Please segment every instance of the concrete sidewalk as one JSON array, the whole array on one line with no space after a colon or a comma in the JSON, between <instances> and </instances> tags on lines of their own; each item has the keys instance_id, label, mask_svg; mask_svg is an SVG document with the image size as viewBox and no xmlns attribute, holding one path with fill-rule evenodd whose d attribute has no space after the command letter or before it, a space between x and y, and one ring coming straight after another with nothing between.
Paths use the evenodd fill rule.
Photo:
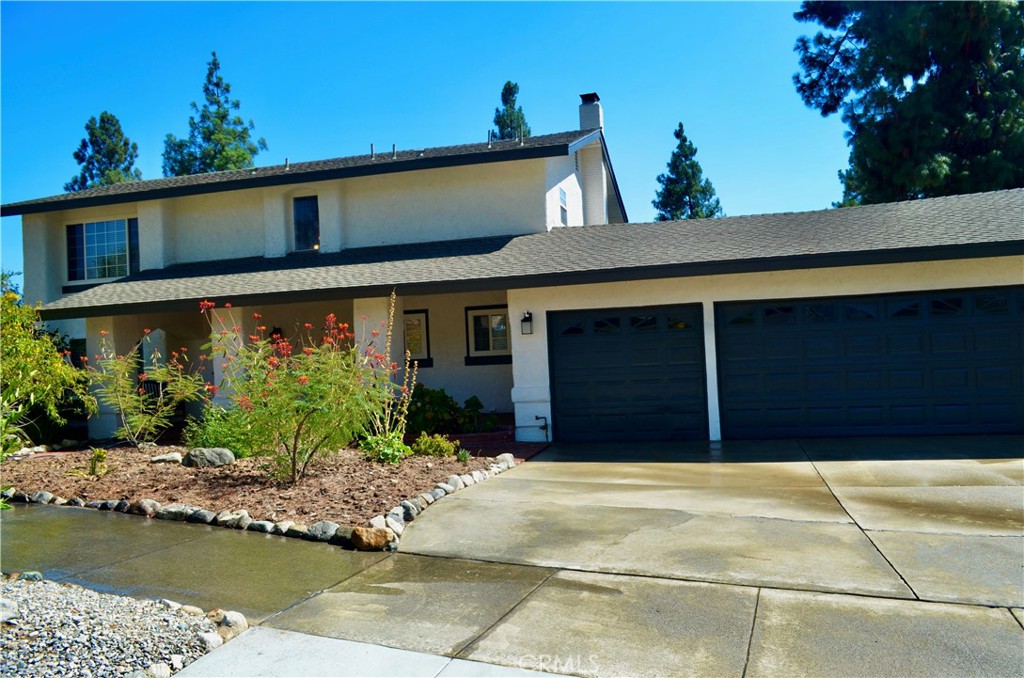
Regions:
<instances>
[{"instance_id":1,"label":"concrete sidewalk","mask_svg":"<svg viewBox=\"0 0 1024 678\"><path fill-rule=\"evenodd\" d=\"M319 544L205 526L176 524L104 512L22 505L2 516L2 569L28 569L102 590L241 610L258 626L190 666L185 675L523 675L524 669L584 676L1020 676L1024 671L1024 462L1017 456L1024 439L1009 437L955 439L781 442L738 444L553 449L530 463L439 501L406 529L400 554L354 553Z\"/></svg>"}]
</instances>

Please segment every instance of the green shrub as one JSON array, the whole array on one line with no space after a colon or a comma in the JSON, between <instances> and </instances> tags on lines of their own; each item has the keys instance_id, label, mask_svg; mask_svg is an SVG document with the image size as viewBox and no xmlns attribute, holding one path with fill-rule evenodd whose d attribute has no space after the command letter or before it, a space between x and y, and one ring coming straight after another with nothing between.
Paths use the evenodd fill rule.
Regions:
<instances>
[{"instance_id":1,"label":"green shrub","mask_svg":"<svg viewBox=\"0 0 1024 678\"><path fill-rule=\"evenodd\" d=\"M439 433L444 434L485 432L496 430L498 423L497 415L483 413L484 405L477 396L472 396L466 400L462 408L443 388L431 389L419 382L414 388L408 410L408 431L412 434L426 433L431 434Z\"/></svg>"},{"instance_id":2,"label":"green shrub","mask_svg":"<svg viewBox=\"0 0 1024 678\"><path fill-rule=\"evenodd\" d=\"M228 409L213 405L204 408L201 418L190 417L183 432L183 443L189 447L221 447L230 449L236 457L249 457L255 455L258 446L251 427L243 411L236 407Z\"/></svg>"},{"instance_id":3,"label":"green shrub","mask_svg":"<svg viewBox=\"0 0 1024 678\"><path fill-rule=\"evenodd\" d=\"M89 412L95 411L95 400L89 392L85 374L72 365L59 337L42 330L39 325L38 309L23 303L20 293L7 271L0 271L0 459L28 443L29 439L24 428L32 423L33 413L40 414L59 424L64 423L63 408L71 401L76 401Z\"/></svg>"},{"instance_id":4,"label":"green shrub","mask_svg":"<svg viewBox=\"0 0 1024 678\"><path fill-rule=\"evenodd\" d=\"M456 457L458 461L464 463L468 463L471 457L471 455L469 451L465 449L459 449Z\"/></svg>"},{"instance_id":5,"label":"green shrub","mask_svg":"<svg viewBox=\"0 0 1024 678\"><path fill-rule=\"evenodd\" d=\"M498 423L497 415L491 414L483 414L484 405L476 395L469 397L465 402L463 407L458 411L459 432L465 433L486 432L496 430Z\"/></svg>"},{"instance_id":6,"label":"green shrub","mask_svg":"<svg viewBox=\"0 0 1024 678\"><path fill-rule=\"evenodd\" d=\"M430 434L439 433L454 433L458 427L459 405L444 389L431 389L421 383L417 383L413 390L408 412L408 430L410 434L426 433Z\"/></svg>"},{"instance_id":7,"label":"green shrub","mask_svg":"<svg viewBox=\"0 0 1024 678\"><path fill-rule=\"evenodd\" d=\"M412 443L412 450L413 454L422 456L443 457L441 458L454 457L459 449L460 444L458 440L451 440L446 436L442 434L437 434L429 435L423 431L418 438Z\"/></svg>"},{"instance_id":8,"label":"green shrub","mask_svg":"<svg viewBox=\"0 0 1024 678\"><path fill-rule=\"evenodd\" d=\"M414 452L402 440L402 436L396 431L386 434L369 436L360 442L359 446L368 460L396 465Z\"/></svg>"}]
</instances>

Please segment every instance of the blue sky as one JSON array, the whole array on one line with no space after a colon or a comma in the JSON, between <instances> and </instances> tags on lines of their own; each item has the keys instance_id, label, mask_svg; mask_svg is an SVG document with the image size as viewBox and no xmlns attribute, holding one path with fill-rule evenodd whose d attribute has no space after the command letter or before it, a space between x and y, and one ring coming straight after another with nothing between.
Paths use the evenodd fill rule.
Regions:
<instances>
[{"instance_id":1,"label":"blue sky","mask_svg":"<svg viewBox=\"0 0 1024 678\"><path fill-rule=\"evenodd\" d=\"M145 178L160 178L164 135L186 135L190 101L198 100L211 50L217 50L224 76L270 148L256 157L257 166L367 153L370 146L412 148L484 141L505 80L520 84L520 102L535 135L578 128L578 93L597 91L601 96L610 153L631 222L652 220L656 180L674 147L673 129L682 120L728 215L821 209L841 197L836 172L847 165L843 123L804 107L790 80L798 67L793 43L816 27L793 20L798 3L170 3L0 3L0 198L5 203L57 194L79 168L72 157L88 119L106 109L118 116L127 135L140 146L138 165ZM21 271L20 217L2 220L2 267Z\"/></svg>"}]
</instances>

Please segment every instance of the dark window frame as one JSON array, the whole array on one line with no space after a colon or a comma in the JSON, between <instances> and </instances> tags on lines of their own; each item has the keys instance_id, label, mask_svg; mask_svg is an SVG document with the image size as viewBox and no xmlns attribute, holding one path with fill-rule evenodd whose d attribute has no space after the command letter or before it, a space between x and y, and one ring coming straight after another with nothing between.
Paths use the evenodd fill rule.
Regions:
<instances>
[{"instance_id":1,"label":"dark window frame","mask_svg":"<svg viewBox=\"0 0 1024 678\"><path fill-rule=\"evenodd\" d=\"M424 318L424 340L427 358L422 358L410 357L410 364L415 361L419 368L432 368L434 364L430 346L429 313L428 309L403 310L403 339L405 335L406 328L404 327L405 315L422 314Z\"/></svg>"},{"instance_id":2,"label":"dark window frame","mask_svg":"<svg viewBox=\"0 0 1024 678\"><path fill-rule=\"evenodd\" d=\"M320 223L318 195L304 195L292 197L292 223L294 252L320 252ZM300 205L312 205L312 210L308 215L304 214L300 224L300 216L299 209ZM303 230L300 234L300 225ZM306 222L307 217L311 220Z\"/></svg>"},{"instance_id":3,"label":"dark window frame","mask_svg":"<svg viewBox=\"0 0 1024 678\"><path fill-rule=\"evenodd\" d=\"M497 304L493 305L464 307L466 349L465 366L512 364L512 336L511 317L509 316L507 304ZM473 355L472 344L472 337L473 327L471 318L486 311L504 311L507 325L509 346L507 354Z\"/></svg>"},{"instance_id":4,"label":"dark window frame","mask_svg":"<svg viewBox=\"0 0 1024 678\"><path fill-rule=\"evenodd\" d=\"M117 217L103 220L85 221L65 225L65 240L67 267L65 272L67 285L77 289L83 285L91 286L103 281L113 280L137 273L140 269L138 217ZM88 225L95 224L117 223L124 222L125 236L125 272L121 275L101 277L97 276L89 277L88 255L89 245Z\"/></svg>"}]
</instances>

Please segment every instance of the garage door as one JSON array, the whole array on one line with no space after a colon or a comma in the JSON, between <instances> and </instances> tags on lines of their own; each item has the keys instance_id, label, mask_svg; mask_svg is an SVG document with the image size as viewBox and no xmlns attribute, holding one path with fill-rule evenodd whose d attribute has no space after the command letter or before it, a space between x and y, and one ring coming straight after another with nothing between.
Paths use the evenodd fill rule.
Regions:
<instances>
[{"instance_id":1,"label":"garage door","mask_svg":"<svg viewBox=\"0 0 1024 678\"><path fill-rule=\"evenodd\" d=\"M699 305L674 306L558 312L547 314L551 373L554 437L560 441L707 439L705 374L701 309Z\"/></svg>"},{"instance_id":2,"label":"garage door","mask_svg":"<svg viewBox=\"0 0 1024 678\"><path fill-rule=\"evenodd\" d=\"M716 304L716 316L723 437L734 438L849 435L887 435L947 433L1003 433L1024 431L1024 288L1014 287L859 297Z\"/></svg>"}]
</instances>

